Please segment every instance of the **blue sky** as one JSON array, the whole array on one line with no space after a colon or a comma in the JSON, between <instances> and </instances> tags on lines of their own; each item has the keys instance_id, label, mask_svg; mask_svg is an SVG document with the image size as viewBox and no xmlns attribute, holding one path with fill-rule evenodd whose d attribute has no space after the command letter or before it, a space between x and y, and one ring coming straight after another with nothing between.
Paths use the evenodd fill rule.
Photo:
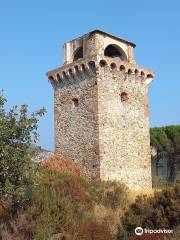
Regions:
<instances>
[{"instance_id":1,"label":"blue sky","mask_svg":"<svg viewBox=\"0 0 180 240\"><path fill-rule=\"evenodd\" d=\"M86 1L80 0L73 1L47 0L33 0L29 1L19 0L8 0L0 2L0 88L4 90L4 94L8 100L7 108L12 105L25 103L29 105L30 112L36 110L43 106L49 111L40 121L39 134L40 132L40 145L45 148L53 150L54 146L53 111L53 90L47 80L46 72L61 65L62 63L62 47L63 43L97 28L98 28L136 43L137 46L135 50L136 60L139 65L149 67L155 70L156 77L149 87L150 122L151 126L160 126L174 124L180 124L180 17L180 1L176 0L170 1L155 0L145 1L141 0L131 1L114 0L109 1L97 0Z\"/></svg>"}]
</instances>

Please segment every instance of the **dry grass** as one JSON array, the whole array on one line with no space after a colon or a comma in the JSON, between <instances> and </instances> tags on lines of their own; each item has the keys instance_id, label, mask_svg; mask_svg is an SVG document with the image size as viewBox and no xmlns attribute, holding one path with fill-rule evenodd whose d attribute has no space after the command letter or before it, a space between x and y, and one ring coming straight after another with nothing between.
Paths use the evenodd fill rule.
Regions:
<instances>
[{"instance_id":1,"label":"dry grass","mask_svg":"<svg viewBox=\"0 0 180 240\"><path fill-rule=\"evenodd\" d=\"M77 176L85 177L86 176L85 173L81 167L72 160L68 158L62 158L58 155L55 155L51 156L46 160L40 163L40 167L41 166L53 172L63 173L64 172L68 172L73 174Z\"/></svg>"},{"instance_id":2,"label":"dry grass","mask_svg":"<svg viewBox=\"0 0 180 240\"><path fill-rule=\"evenodd\" d=\"M106 207L102 205L95 205L94 208L93 212L94 214L94 219L98 222L103 222L109 225L110 227L111 233L112 231L115 235L116 234L118 225L120 224L120 220L124 213L124 209L123 211L121 207L120 207L115 210L109 207Z\"/></svg>"},{"instance_id":3,"label":"dry grass","mask_svg":"<svg viewBox=\"0 0 180 240\"><path fill-rule=\"evenodd\" d=\"M71 240L108 240L115 240L114 234L111 231L109 224L105 223L95 222L97 221L92 221L92 222L81 224L76 226L76 228L74 232Z\"/></svg>"},{"instance_id":4,"label":"dry grass","mask_svg":"<svg viewBox=\"0 0 180 240\"><path fill-rule=\"evenodd\" d=\"M155 195L154 194L155 190L154 189L150 189L146 188L147 189L140 189L134 190L130 190L130 198L132 202L134 202L137 196L142 195L146 195L150 197Z\"/></svg>"}]
</instances>

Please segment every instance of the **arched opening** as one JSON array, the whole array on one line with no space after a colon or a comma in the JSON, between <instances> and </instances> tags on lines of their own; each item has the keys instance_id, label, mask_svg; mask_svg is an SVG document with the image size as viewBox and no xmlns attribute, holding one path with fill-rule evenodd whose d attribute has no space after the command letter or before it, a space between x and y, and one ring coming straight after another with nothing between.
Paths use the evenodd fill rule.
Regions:
<instances>
[{"instance_id":1,"label":"arched opening","mask_svg":"<svg viewBox=\"0 0 180 240\"><path fill-rule=\"evenodd\" d=\"M120 71L126 72L125 71L125 66L123 65L120 66Z\"/></svg>"},{"instance_id":2,"label":"arched opening","mask_svg":"<svg viewBox=\"0 0 180 240\"><path fill-rule=\"evenodd\" d=\"M128 69L128 73L129 75L132 74L132 70L130 69Z\"/></svg>"},{"instance_id":3,"label":"arched opening","mask_svg":"<svg viewBox=\"0 0 180 240\"><path fill-rule=\"evenodd\" d=\"M66 72L64 70L62 73L64 79L68 78L67 77Z\"/></svg>"},{"instance_id":4,"label":"arched opening","mask_svg":"<svg viewBox=\"0 0 180 240\"><path fill-rule=\"evenodd\" d=\"M115 63L111 63L110 67L111 67L112 70L117 68L117 67Z\"/></svg>"},{"instance_id":5,"label":"arched opening","mask_svg":"<svg viewBox=\"0 0 180 240\"><path fill-rule=\"evenodd\" d=\"M127 59L126 58L125 54L118 46L114 45L110 45L112 44L109 45L105 48L104 55L115 59L123 61Z\"/></svg>"},{"instance_id":6,"label":"arched opening","mask_svg":"<svg viewBox=\"0 0 180 240\"><path fill-rule=\"evenodd\" d=\"M83 71L85 71L85 65L83 63L81 66Z\"/></svg>"},{"instance_id":7,"label":"arched opening","mask_svg":"<svg viewBox=\"0 0 180 240\"><path fill-rule=\"evenodd\" d=\"M83 58L83 47L81 47L77 49L74 54L74 61L78 60L79 59Z\"/></svg>"},{"instance_id":8,"label":"arched opening","mask_svg":"<svg viewBox=\"0 0 180 240\"><path fill-rule=\"evenodd\" d=\"M79 105L79 101L78 98L73 98L72 101L72 106L73 108L78 106Z\"/></svg>"},{"instance_id":9,"label":"arched opening","mask_svg":"<svg viewBox=\"0 0 180 240\"><path fill-rule=\"evenodd\" d=\"M57 74L57 78L58 82L61 82L62 80L59 74Z\"/></svg>"},{"instance_id":10,"label":"arched opening","mask_svg":"<svg viewBox=\"0 0 180 240\"><path fill-rule=\"evenodd\" d=\"M142 70L141 72L141 76L144 77L145 75L145 74Z\"/></svg>"},{"instance_id":11,"label":"arched opening","mask_svg":"<svg viewBox=\"0 0 180 240\"><path fill-rule=\"evenodd\" d=\"M49 76L48 78L50 82L54 81L54 80L53 76Z\"/></svg>"},{"instance_id":12,"label":"arched opening","mask_svg":"<svg viewBox=\"0 0 180 240\"><path fill-rule=\"evenodd\" d=\"M129 98L127 93L126 92L122 92L120 96L121 98L121 102L129 101L128 100Z\"/></svg>"},{"instance_id":13,"label":"arched opening","mask_svg":"<svg viewBox=\"0 0 180 240\"><path fill-rule=\"evenodd\" d=\"M153 75L151 74L147 74L147 78L153 78Z\"/></svg>"},{"instance_id":14,"label":"arched opening","mask_svg":"<svg viewBox=\"0 0 180 240\"><path fill-rule=\"evenodd\" d=\"M101 67L105 67L107 64L108 63L104 60L100 60L99 64L100 64Z\"/></svg>"},{"instance_id":15,"label":"arched opening","mask_svg":"<svg viewBox=\"0 0 180 240\"><path fill-rule=\"evenodd\" d=\"M91 61L88 63L89 67L94 68L95 68L95 62L93 61Z\"/></svg>"},{"instance_id":16,"label":"arched opening","mask_svg":"<svg viewBox=\"0 0 180 240\"><path fill-rule=\"evenodd\" d=\"M73 76L73 71L70 67L69 72L70 76L74 77Z\"/></svg>"},{"instance_id":17,"label":"arched opening","mask_svg":"<svg viewBox=\"0 0 180 240\"><path fill-rule=\"evenodd\" d=\"M76 73L79 72L79 69L77 65L73 68L75 68Z\"/></svg>"},{"instance_id":18,"label":"arched opening","mask_svg":"<svg viewBox=\"0 0 180 240\"><path fill-rule=\"evenodd\" d=\"M136 76L139 74L138 68L137 70L136 68L134 72Z\"/></svg>"}]
</instances>

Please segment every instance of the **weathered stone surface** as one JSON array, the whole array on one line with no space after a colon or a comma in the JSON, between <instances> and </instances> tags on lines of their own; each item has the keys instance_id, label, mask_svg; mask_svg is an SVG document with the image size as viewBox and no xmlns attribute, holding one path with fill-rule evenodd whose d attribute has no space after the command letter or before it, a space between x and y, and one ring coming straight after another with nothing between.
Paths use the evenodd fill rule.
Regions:
<instances>
[{"instance_id":1,"label":"weathered stone surface","mask_svg":"<svg viewBox=\"0 0 180 240\"><path fill-rule=\"evenodd\" d=\"M86 171L89 177L94 178L100 178L104 180L119 180L125 183L131 188L151 188L151 168L148 106L147 91L148 84L153 77L154 73L149 69L143 68L135 64L133 49L132 44L125 41L112 38L108 35L98 33L95 32L66 44L64 49L69 49L65 54L65 65L48 73L49 79L54 88L55 139L56 147L56 153L60 154L64 157L67 156L73 159L81 165ZM104 55L104 50L109 44L116 45L123 57L123 61L118 60ZM83 58L73 61L73 52L77 51L76 44L78 48L83 47Z\"/></svg>"}]
</instances>

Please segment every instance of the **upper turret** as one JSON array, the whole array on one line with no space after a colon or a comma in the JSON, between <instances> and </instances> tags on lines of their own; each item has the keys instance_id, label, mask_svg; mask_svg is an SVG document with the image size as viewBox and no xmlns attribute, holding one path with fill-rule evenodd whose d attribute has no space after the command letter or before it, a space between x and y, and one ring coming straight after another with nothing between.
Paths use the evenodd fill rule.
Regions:
<instances>
[{"instance_id":1,"label":"upper turret","mask_svg":"<svg viewBox=\"0 0 180 240\"><path fill-rule=\"evenodd\" d=\"M85 58L94 55L98 55L102 57L105 56L125 61L132 63L135 63L134 54L134 50L135 44L128 41L112 35L103 31L97 29L82 36L64 44L64 64L65 64L71 63L79 59Z\"/></svg>"},{"instance_id":2,"label":"upper turret","mask_svg":"<svg viewBox=\"0 0 180 240\"><path fill-rule=\"evenodd\" d=\"M62 67L51 70L47 73L49 81L50 81L53 87L58 86L64 80L72 79L77 73L80 74L86 71L91 75L93 67L93 72L99 67L104 67L106 66L119 71L124 71L129 74L134 74L137 76L141 76L144 82L148 84L150 83L154 76L154 72L150 69L139 66L136 64L134 54L134 49L136 45L133 43L97 29L71 41L64 44L64 63Z\"/></svg>"}]
</instances>

